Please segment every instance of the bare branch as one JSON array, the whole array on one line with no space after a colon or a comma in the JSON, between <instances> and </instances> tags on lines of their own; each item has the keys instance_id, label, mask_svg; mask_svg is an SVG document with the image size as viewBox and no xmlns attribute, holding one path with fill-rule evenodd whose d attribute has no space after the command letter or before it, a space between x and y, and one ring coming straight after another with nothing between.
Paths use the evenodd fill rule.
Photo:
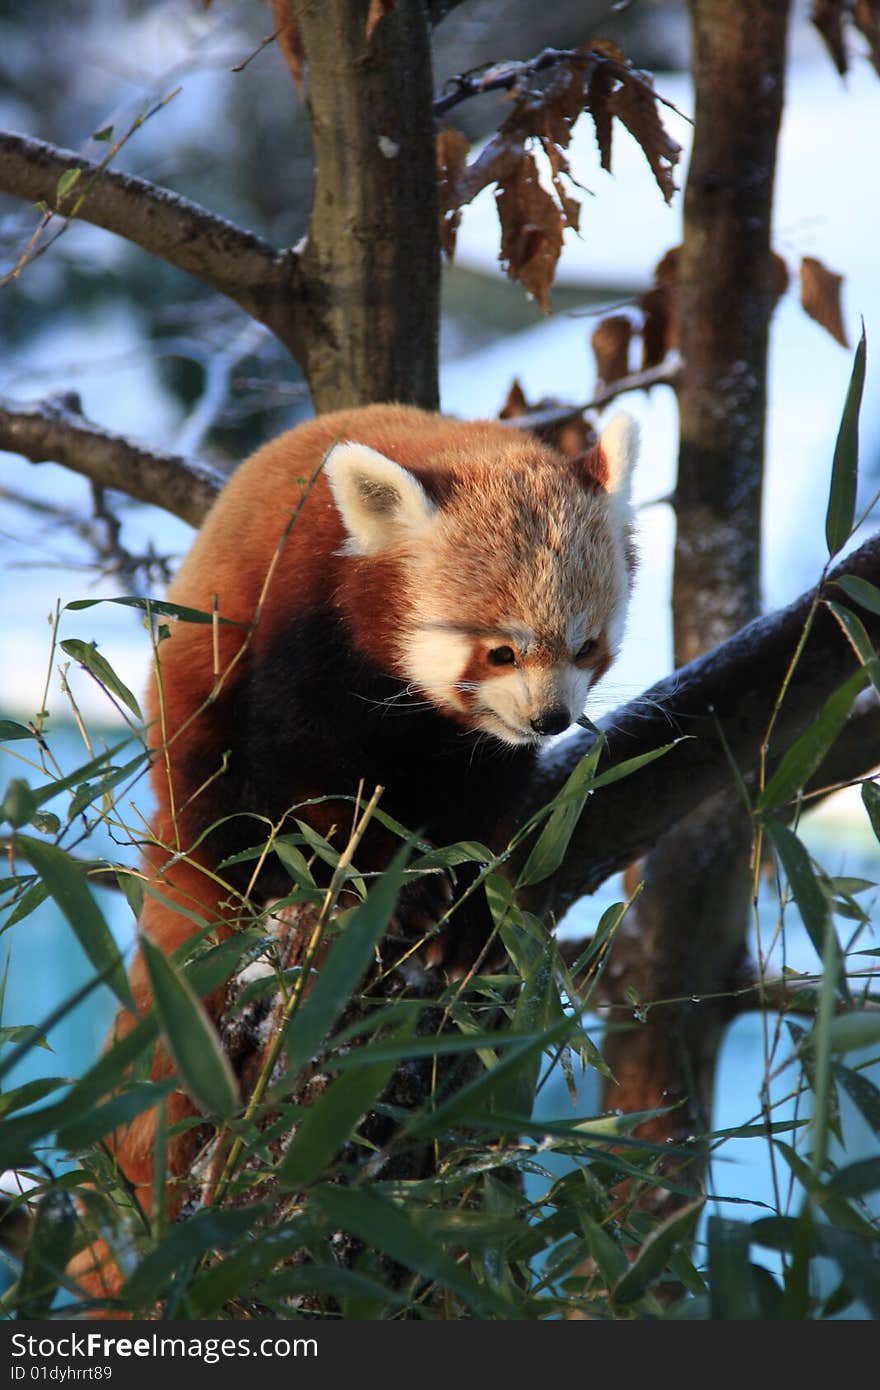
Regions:
<instances>
[{"instance_id":1,"label":"bare branch","mask_svg":"<svg viewBox=\"0 0 880 1390\"><path fill-rule=\"evenodd\" d=\"M200 279L238 303L248 313L271 329L298 359L301 351L300 332L292 335L290 305L299 295L297 254L290 250L278 252L269 243L189 200L139 177L104 169L75 152L11 132L0 132L0 192L54 207L60 178L70 170L82 171L76 186L78 196L89 186L76 216L118 235Z\"/></svg>"},{"instance_id":2,"label":"bare branch","mask_svg":"<svg viewBox=\"0 0 880 1390\"><path fill-rule=\"evenodd\" d=\"M679 358L671 355L662 362L653 367L622 377L598 391L590 401L577 405L556 405L532 410L518 416L502 417L499 422L510 427L529 430L541 437L559 426L577 419L590 410L599 410L624 393L639 390L647 390L659 383L675 387L680 379L681 368Z\"/></svg>"},{"instance_id":3,"label":"bare branch","mask_svg":"<svg viewBox=\"0 0 880 1390\"><path fill-rule=\"evenodd\" d=\"M756 979L736 989L731 996L731 1012L734 1016L763 1009L769 1011L810 1016L816 1015L821 985L821 977L809 977L802 979L787 977L774 977L766 980ZM860 998L860 1007L867 1011L876 1011L880 1005L880 1001L872 997ZM842 998L837 1000L835 1007L836 1013L845 1013L851 1009L852 1005Z\"/></svg>"},{"instance_id":4,"label":"bare branch","mask_svg":"<svg viewBox=\"0 0 880 1390\"><path fill-rule=\"evenodd\" d=\"M148 450L124 436L112 434L88 422L80 413L78 397L68 394L33 406L0 400L0 449L21 455L35 463L56 462L90 479L96 486L121 491L136 499L161 507L195 526L199 525L223 483L222 477L206 466L175 455Z\"/></svg>"},{"instance_id":5,"label":"bare branch","mask_svg":"<svg viewBox=\"0 0 880 1390\"><path fill-rule=\"evenodd\" d=\"M444 91L433 103L434 114L439 116L465 100L497 90L509 90L520 85L526 78L564 63L586 68L605 67L614 75L643 86L650 91L651 96L692 124L694 123L672 103L655 92L652 84L635 70L631 64L594 49L584 48L562 49L547 47L533 58L522 61L490 62L451 78L446 82Z\"/></svg>"}]
</instances>

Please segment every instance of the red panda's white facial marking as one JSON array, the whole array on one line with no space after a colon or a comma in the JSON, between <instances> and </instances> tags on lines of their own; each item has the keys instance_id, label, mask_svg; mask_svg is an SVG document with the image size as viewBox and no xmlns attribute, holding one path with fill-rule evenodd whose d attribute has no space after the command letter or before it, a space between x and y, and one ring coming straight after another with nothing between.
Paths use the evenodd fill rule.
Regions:
<instances>
[{"instance_id":1,"label":"red panda's white facial marking","mask_svg":"<svg viewBox=\"0 0 880 1390\"><path fill-rule=\"evenodd\" d=\"M323 466L348 537L340 553L395 561L399 575L400 626L395 663L408 688L469 730L488 733L509 744L533 743L565 727L582 713L590 687L612 660L622 635L629 588L626 549L630 521L629 482L638 447L634 423L619 415L606 429L587 472L528 438L512 436L510 447L478 455L444 456L426 460L425 486L418 473L358 443L341 443L330 450ZM426 488L432 466L447 482L442 502L435 501Z\"/></svg>"}]
</instances>

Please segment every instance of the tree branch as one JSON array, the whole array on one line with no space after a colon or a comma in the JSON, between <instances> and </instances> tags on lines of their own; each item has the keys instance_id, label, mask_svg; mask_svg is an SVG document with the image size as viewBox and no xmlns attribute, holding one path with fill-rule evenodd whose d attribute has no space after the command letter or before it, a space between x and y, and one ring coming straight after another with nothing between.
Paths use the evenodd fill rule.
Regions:
<instances>
[{"instance_id":1,"label":"tree branch","mask_svg":"<svg viewBox=\"0 0 880 1390\"><path fill-rule=\"evenodd\" d=\"M33 463L56 462L84 476L102 488L110 488L127 494L137 500L161 507L197 527L222 486L223 478L206 466L173 455L145 449L125 436L113 434L88 422L80 413L79 398L71 393L33 406L0 400L0 449L22 455Z\"/></svg>"},{"instance_id":2,"label":"tree branch","mask_svg":"<svg viewBox=\"0 0 880 1390\"><path fill-rule=\"evenodd\" d=\"M70 170L81 170L80 177L66 200L70 206L82 199L75 216L118 235L200 279L233 300L272 331L299 361L302 350L302 331L292 329L290 303L301 296L298 256L291 250L279 252L262 239L181 196L138 177L105 169L75 152L11 132L0 132L0 192L55 207L59 179Z\"/></svg>"},{"instance_id":3,"label":"tree branch","mask_svg":"<svg viewBox=\"0 0 880 1390\"><path fill-rule=\"evenodd\" d=\"M652 98L673 110L690 124L694 123L672 103L658 94L650 81L640 74L628 60L621 61L607 53L583 47L563 49L548 47L529 60L484 63L464 73L450 77L444 85L444 90L433 102L434 115L438 116L464 101L489 92L517 88L526 78L564 63L586 68L604 67L615 76L636 82L647 90Z\"/></svg>"},{"instance_id":4,"label":"tree branch","mask_svg":"<svg viewBox=\"0 0 880 1390\"><path fill-rule=\"evenodd\" d=\"M675 387L679 382L681 374L681 365L677 356L670 355L657 365L643 370L630 373L603 387L588 401L579 405L556 405L530 410L521 415L502 418L498 422L517 429L527 429L541 437L547 436L560 426L581 418L588 410L600 410L624 393L639 390L647 390L659 384Z\"/></svg>"},{"instance_id":5,"label":"tree branch","mask_svg":"<svg viewBox=\"0 0 880 1390\"><path fill-rule=\"evenodd\" d=\"M690 735L661 758L591 797L578 825L562 867L541 889L542 906L561 916L571 904L653 846L664 833L711 796L734 783L731 759L744 776L755 766L772 709L814 596L808 591L787 608L754 621L712 651L689 663L601 721L609 743L599 770L645 753L681 735ZM807 728L829 695L853 672L855 658L832 616L820 609L775 726L773 750L777 756ZM551 750L542 761L525 814L535 811L557 794L580 757L591 745L594 737L586 731ZM880 582L880 536L874 536L833 571L828 584L845 573ZM857 762L866 773L877 763L877 741L866 741L861 751L848 742L852 759L846 763L850 777ZM880 616L859 612L873 642L880 643Z\"/></svg>"}]
</instances>

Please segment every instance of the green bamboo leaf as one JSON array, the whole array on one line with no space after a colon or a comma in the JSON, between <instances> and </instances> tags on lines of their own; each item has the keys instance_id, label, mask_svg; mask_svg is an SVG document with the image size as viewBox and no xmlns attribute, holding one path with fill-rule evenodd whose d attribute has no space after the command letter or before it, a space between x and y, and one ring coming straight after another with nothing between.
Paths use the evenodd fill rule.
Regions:
<instances>
[{"instance_id":1,"label":"green bamboo leaf","mask_svg":"<svg viewBox=\"0 0 880 1390\"><path fill-rule=\"evenodd\" d=\"M56 186L55 199L57 205L74 187L80 179L82 172L81 168L77 167L68 169L59 177Z\"/></svg>"},{"instance_id":2,"label":"green bamboo leaf","mask_svg":"<svg viewBox=\"0 0 880 1390\"><path fill-rule=\"evenodd\" d=\"M829 1044L831 1052L835 1055L870 1047L880 1043L880 1013L855 1011L834 1017L829 1024ZM808 1037L813 1038L815 1028Z\"/></svg>"},{"instance_id":3,"label":"green bamboo leaf","mask_svg":"<svg viewBox=\"0 0 880 1390\"><path fill-rule=\"evenodd\" d=\"M144 898L143 880L137 872L121 869L116 871L115 878L118 886L124 895L136 921L140 919L143 910Z\"/></svg>"},{"instance_id":4,"label":"green bamboo leaf","mask_svg":"<svg viewBox=\"0 0 880 1390\"><path fill-rule=\"evenodd\" d=\"M110 930L88 887L80 869L75 866L64 851L53 845L20 835L17 841L19 851L39 874L48 891L70 924L87 957L98 973L104 975L107 983L125 1007L134 1011L134 1003L123 963Z\"/></svg>"},{"instance_id":5,"label":"green bamboo leaf","mask_svg":"<svg viewBox=\"0 0 880 1390\"><path fill-rule=\"evenodd\" d=\"M849 715L853 702L866 683L865 671L860 668L829 696L817 717L800 738L788 748L759 800L757 810L764 811L786 804L803 788L818 768L839 734Z\"/></svg>"},{"instance_id":6,"label":"green bamboo leaf","mask_svg":"<svg viewBox=\"0 0 880 1390\"><path fill-rule=\"evenodd\" d=\"M764 1321L781 1321L784 1317L784 1292L768 1269L755 1263L750 1264L750 1280L753 1293L758 1305L757 1317Z\"/></svg>"},{"instance_id":7,"label":"green bamboo leaf","mask_svg":"<svg viewBox=\"0 0 880 1390\"><path fill-rule=\"evenodd\" d=\"M143 1112L159 1104L161 1100L175 1088L176 1078L160 1082L149 1081L131 1086L105 1104L88 1110L66 1124L60 1124L56 1132L56 1142L60 1148L70 1151L82 1150L122 1126L126 1125Z\"/></svg>"},{"instance_id":8,"label":"green bamboo leaf","mask_svg":"<svg viewBox=\"0 0 880 1390\"><path fill-rule=\"evenodd\" d=\"M495 1093L506 1086L508 1079L524 1069L529 1070L534 1059L555 1043L559 1042L573 1027L572 1019L562 1018L539 1034L537 1040L508 1049L496 1063L471 1082L462 1087L433 1110L419 1111L405 1127L404 1134L408 1137L440 1134L459 1117L466 1115L472 1123L481 1112L490 1110Z\"/></svg>"},{"instance_id":9,"label":"green bamboo leaf","mask_svg":"<svg viewBox=\"0 0 880 1390\"><path fill-rule=\"evenodd\" d=\"M145 751L119 768L108 767L96 782L83 784L78 787L71 801L68 811L68 818L73 819L97 800L105 796L115 787L132 776L140 768L145 766L148 755Z\"/></svg>"},{"instance_id":10,"label":"green bamboo leaf","mask_svg":"<svg viewBox=\"0 0 880 1390\"><path fill-rule=\"evenodd\" d=\"M544 1031L552 1019L558 1019L560 1015L559 995L555 986L554 969L558 949L553 938L548 934L535 953L521 988L512 1019L513 1030L525 1033ZM529 1114L533 1107L541 1063L541 1053L534 1053L503 1080L499 1079L492 1092L494 1109Z\"/></svg>"},{"instance_id":11,"label":"green bamboo leaf","mask_svg":"<svg viewBox=\"0 0 880 1390\"><path fill-rule=\"evenodd\" d=\"M830 902L813 870L809 854L803 844L792 831L771 817L766 817L764 826L780 860L806 930L819 957L823 958L826 942L826 933L831 932L833 939L830 948L837 987L843 998L850 1000L850 994L846 974L845 960L834 929Z\"/></svg>"},{"instance_id":12,"label":"green bamboo leaf","mask_svg":"<svg viewBox=\"0 0 880 1390\"><path fill-rule=\"evenodd\" d=\"M841 1063L832 1063L832 1069L835 1079L852 1101L874 1134L880 1135L880 1089L861 1072L846 1067Z\"/></svg>"},{"instance_id":13,"label":"green bamboo leaf","mask_svg":"<svg viewBox=\"0 0 880 1390\"><path fill-rule=\"evenodd\" d=\"M752 1285L749 1256L751 1236L749 1227L746 1223L711 1215L707 1224L707 1235L709 1255L709 1281L711 1316L713 1320L756 1320L760 1314L756 1293Z\"/></svg>"},{"instance_id":14,"label":"green bamboo leaf","mask_svg":"<svg viewBox=\"0 0 880 1390\"><path fill-rule=\"evenodd\" d=\"M71 1255L78 1222L75 1206L70 1196L62 1190L53 1188L43 1196L38 1205L33 1229L25 1253L18 1293L16 1318L34 1320L48 1317L59 1285Z\"/></svg>"},{"instance_id":15,"label":"green bamboo leaf","mask_svg":"<svg viewBox=\"0 0 880 1390\"><path fill-rule=\"evenodd\" d=\"M224 1251L233 1248L251 1234L255 1226L268 1212L267 1206L253 1206L227 1211L219 1211L209 1208L197 1212L187 1220L177 1223L161 1243L142 1260L123 1288L122 1298L129 1306L155 1302L170 1280L183 1267L210 1251Z\"/></svg>"},{"instance_id":16,"label":"green bamboo leaf","mask_svg":"<svg viewBox=\"0 0 880 1390\"><path fill-rule=\"evenodd\" d=\"M855 354L852 372L835 448L828 506L826 516L826 537L829 555L833 557L847 541L852 531L855 515L859 443L859 415L865 376L866 354L866 336L863 324L861 337Z\"/></svg>"},{"instance_id":17,"label":"green bamboo leaf","mask_svg":"<svg viewBox=\"0 0 880 1390\"><path fill-rule=\"evenodd\" d=\"M407 844L397 854L389 867L377 881L363 902L339 918L340 934L316 978L309 994L293 1018L287 1036L288 1074L295 1075L316 1054L373 960L375 949L385 932L396 904L410 848Z\"/></svg>"},{"instance_id":18,"label":"green bamboo leaf","mask_svg":"<svg viewBox=\"0 0 880 1390\"><path fill-rule=\"evenodd\" d=\"M148 614L158 614L164 616L171 616L185 622L203 624L213 623L215 619L214 613L149 598L125 597L101 599L77 600L65 604L65 610L83 610L101 603L110 603L139 609ZM217 615L216 620L222 624L243 627L248 625L231 619L227 619Z\"/></svg>"},{"instance_id":19,"label":"green bamboo leaf","mask_svg":"<svg viewBox=\"0 0 880 1390\"><path fill-rule=\"evenodd\" d=\"M33 739L35 735L32 730L21 724L11 720L5 719L0 719L0 742L4 742L22 739Z\"/></svg>"},{"instance_id":20,"label":"green bamboo leaf","mask_svg":"<svg viewBox=\"0 0 880 1390\"><path fill-rule=\"evenodd\" d=\"M860 1197L867 1193L880 1189L880 1157L873 1157L854 1162L836 1171L825 1184L826 1190L842 1197Z\"/></svg>"},{"instance_id":21,"label":"green bamboo leaf","mask_svg":"<svg viewBox=\"0 0 880 1390\"><path fill-rule=\"evenodd\" d=\"M387 1059L397 1061L413 1058L475 1053L483 1049L499 1051L509 1047L535 1042L544 1038L543 1031L523 1032L487 1032L456 1034L445 1033L426 1037L381 1040L366 1047L354 1049L333 1059L334 1068L343 1071L356 1070L369 1062ZM760 1126L761 1134L766 1135L766 1127ZM393 1018L396 1011L390 1010L388 1014ZM365 1025L361 1023L358 1030L362 1031ZM343 1034L336 1039L341 1042Z\"/></svg>"},{"instance_id":22,"label":"green bamboo leaf","mask_svg":"<svg viewBox=\"0 0 880 1390\"><path fill-rule=\"evenodd\" d=\"M880 1240L870 1239L830 1225L822 1229L822 1249L835 1259L852 1293L865 1304L874 1319L880 1318L880 1282L877 1272L880 1267Z\"/></svg>"},{"instance_id":23,"label":"green bamboo leaf","mask_svg":"<svg viewBox=\"0 0 880 1390\"><path fill-rule=\"evenodd\" d=\"M0 810L0 818L16 829L28 824L32 819L38 808L38 803L32 789L26 780L16 777L8 784Z\"/></svg>"},{"instance_id":24,"label":"green bamboo leaf","mask_svg":"<svg viewBox=\"0 0 880 1390\"><path fill-rule=\"evenodd\" d=\"M613 1287L610 1295L616 1304L626 1304L638 1300L656 1280L664 1274L669 1259L676 1249L689 1240L704 1203L702 1199L683 1207L657 1226L648 1237L628 1269Z\"/></svg>"},{"instance_id":25,"label":"green bamboo leaf","mask_svg":"<svg viewBox=\"0 0 880 1390\"><path fill-rule=\"evenodd\" d=\"M62 650L83 666L108 690L113 694L140 720L142 715L136 698L118 677L109 663L100 653L94 643L89 644L77 639L68 639L60 643Z\"/></svg>"},{"instance_id":26,"label":"green bamboo leaf","mask_svg":"<svg viewBox=\"0 0 880 1390\"><path fill-rule=\"evenodd\" d=\"M154 998L160 1028L185 1088L199 1109L207 1114L227 1118L232 1116L240 1104L237 1081L211 1021L189 982L145 935L141 945Z\"/></svg>"},{"instance_id":27,"label":"green bamboo leaf","mask_svg":"<svg viewBox=\"0 0 880 1390\"><path fill-rule=\"evenodd\" d=\"M415 1215L392 1203L375 1191L325 1186L314 1190L312 1197L314 1206L333 1230L346 1230L372 1248L382 1250L405 1267L448 1288L462 1298L466 1304L480 1314L497 1317L508 1317L514 1314L507 1302L491 1288L477 1283L458 1262L444 1251L440 1245L420 1228Z\"/></svg>"},{"instance_id":28,"label":"green bamboo leaf","mask_svg":"<svg viewBox=\"0 0 880 1390\"><path fill-rule=\"evenodd\" d=\"M131 735L97 756L89 762L63 778L58 778L33 790L38 807L60 793L77 787L103 770L114 756L133 741Z\"/></svg>"},{"instance_id":29,"label":"green bamboo leaf","mask_svg":"<svg viewBox=\"0 0 880 1390\"><path fill-rule=\"evenodd\" d=\"M407 1291L395 1289L358 1271L343 1267L310 1264L302 1268L283 1269L269 1278L259 1289L259 1300L288 1299L301 1295L330 1297L341 1301L347 1299L368 1299L375 1302L378 1318L386 1315L380 1310L404 1307L411 1301ZM343 1318L349 1315L342 1309Z\"/></svg>"},{"instance_id":30,"label":"green bamboo leaf","mask_svg":"<svg viewBox=\"0 0 880 1390\"><path fill-rule=\"evenodd\" d=\"M315 889L315 882L314 877L302 852L294 845L283 839L278 839L273 842L274 852L293 881L303 889Z\"/></svg>"},{"instance_id":31,"label":"green bamboo leaf","mask_svg":"<svg viewBox=\"0 0 880 1390\"><path fill-rule=\"evenodd\" d=\"M858 659L865 669L876 690L880 693L880 659L861 620L847 608L827 599L826 605L841 627Z\"/></svg>"},{"instance_id":32,"label":"green bamboo leaf","mask_svg":"<svg viewBox=\"0 0 880 1390\"><path fill-rule=\"evenodd\" d=\"M574 769L561 791L554 800L554 808L540 834L518 879L518 886L523 887L543 881L555 871L564 858L568 845L593 785L597 763L605 740L600 739Z\"/></svg>"},{"instance_id":33,"label":"green bamboo leaf","mask_svg":"<svg viewBox=\"0 0 880 1390\"><path fill-rule=\"evenodd\" d=\"M880 840L880 788L875 782L865 781L862 785L861 796L873 830L876 837Z\"/></svg>"},{"instance_id":34,"label":"green bamboo leaf","mask_svg":"<svg viewBox=\"0 0 880 1390\"><path fill-rule=\"evenodd\" d=\"M467 840L450 845L433 849L413 860L409 870L414 873L436 868L451 868L467 863L487 864L492 862L496 857L490 849L480 842Z\"/></svg>"},{"instance_id":35,"label":"green bamboo leaf","mask_svg":"<svg viewBox=\"0 0 880 1390\"><path fill-rule=\"evenodd\" d=\"M53 1091L70 1084L70 1078L58 1077L41 1077L33 1080L0 1095L0 1118L33 1104Z\"/></svg>"},{"instance_id":36,"label":"green bamboo leaf","mask_svg":"<svg viewBox=\"0 0 880 1390\"><path fill-rule=\"evenodd\" d=\"M188 1315L192 1317L205 1318L219 1315L231 1298L238 1298L278 1267L282 1267L286 1259L300 1253L308 1244L314 1229L301 1219L294 1218L276 1226L268 1236L258 1236L230 1253L224 1260L202 1274L189 1290L187 1296Z\"/></svg>"},{"instance_id":37,"label":"green bamboo leaf","mask_svg":"<svg viewBox=\"0 0 880 1390\"><path fill-rule=\"evenodd\" d=\"M0 1027L0 1045L4 1045L10 1042L15 1042L27 1047L38 1046L46 1050L52 1050L46 1039L43 1031L36 1025L11 1025ZM5 1061L0 1068L0 1076L4 1073L6 1066Z\"/></svg>"},{"instance_id":38,"label":"green bamboo leaf","mask_svg":"<svg viewBox=\"0 0 880 1390\"><path fill-rule=\"evenodd\" d=\"M643 767L664 756L681 742L688 741L694 736L686 735L640 755L615 764L610 768L596 776L593 782L593 790L597 790L632 775Z\"/></svg>"},{"instance_id":39,"label":"green bamboo leaf","mask_svg":"<svg viewBox=\"0 0 880 1390\"><path fill-rule=\"evenodd\" d=\"M868 581L857 576L845 575L833 582L844 591L848 597L870 612L880 615L880 589Z\"/></svg>"},{"instance_id":40,"label":"green bamboo leaf","mask_svg":"<svg viewBox=\"0 0 880 1390\"><path fill-rule=\"evenodd\" d=\"M600 1272L608 1288L618 1283L628 1269L628 1261L625 1251L605 1228L589 1217L584 1210L578 1212L581 1228L591 1256Z\"/></svg>"},{"instance_id":41,"label":"green bamboo leaf","mask_svg":"<svg viewBox=\"0 0 880 1390\"><path fill-rule=\"evenodd\" d=\"M37 880L26 891L0 927L0 933L4 932L26 918L34 911L39 908L49 895L45 884Z\"/></svg>"},{"instance_id":42,"label":"green bamboo leaf","mask_svg":"<svg viewBox=\"0 0 880 1390\"><path fill-rule=\"evenodd\" d=\"M396 1059L381 1058L367 1063L358 1070L344 1073L328 1087L321 1097L310 1106L299 1123L293 1139L277 1171L281 1185L297 1189L305 1188L320 1180L343 1146L353 1135L360 1120L365 1116L385 1087L396 1067Z\"/></svg>"}]
</instances>

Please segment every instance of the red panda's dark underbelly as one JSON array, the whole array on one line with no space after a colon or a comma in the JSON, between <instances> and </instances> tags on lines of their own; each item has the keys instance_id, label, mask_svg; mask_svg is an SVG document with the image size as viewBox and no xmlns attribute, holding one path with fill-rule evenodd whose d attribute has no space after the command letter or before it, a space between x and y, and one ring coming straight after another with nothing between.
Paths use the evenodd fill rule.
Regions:
<instances>
[{"instance_id":1,"label":"red panda's dark underbelly","mask_svg":"<svg viewBox=\"0 0 880 1390\"><path fill-rule=\"evenodd\" d=\"M222 820L202 844L209 858L216 864L267 839L267 829L255 816L295 829L293 817L302 818L324 834L336 825L335 846L344 845L354 808L344 800L299 806L314 797L371 795L377 784L385 789L379 806L402 824L438 845L471 838L498 849L507 836L534 762L531 748L512 748L468 730L430 706L353 647L343 619L327 608L291 620L234 684L205 712L205 733L192 739L177 768L185 798L201 787L187 813L187 834L192 840ZM363 843L357 864L365 870L384 868L397 841L379 829ZM275 856L269 856L254 893L261 900L288 892L290 884ZM249 861L223 871L240 892L249 881L254 865Z\"/></svg>"}]
</instances>

